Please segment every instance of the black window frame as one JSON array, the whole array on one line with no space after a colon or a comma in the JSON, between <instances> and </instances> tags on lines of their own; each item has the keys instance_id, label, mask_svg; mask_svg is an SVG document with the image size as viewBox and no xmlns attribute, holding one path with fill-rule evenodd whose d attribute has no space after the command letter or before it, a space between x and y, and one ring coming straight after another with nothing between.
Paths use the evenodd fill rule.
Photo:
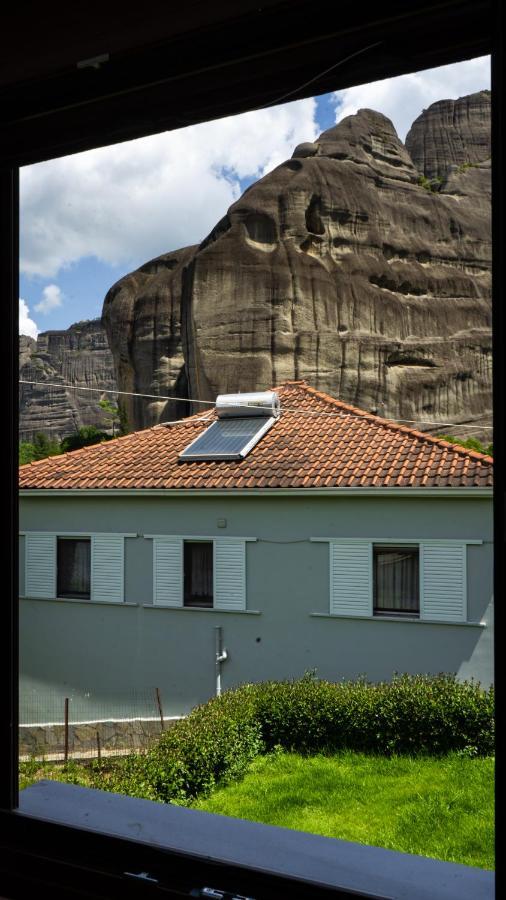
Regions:
<instances>
[{"instance_id":1,"label":"black window frame","mask_svg":"<svg viewBox=\"0 0 506 900\"><path fill-rule=\"evenodd\" d=\"M83 537L61 536L57 535L56 540L56 597L62 599L66 599L91 600L91 537ZM62 590L63 573L60 571L63 567L61 564L61 553L64 547L68 547L70 543L86 543L89 548L88 590L85 592L81 592L70 590Z\"/></svg>"},{"instance_id":2,"label":"black window frame","mask_svg":"<svg viewBox=\"0 0 506 900\"><path fill-rule=\"evenodd\" d=\"M503 348L506 338L502 298L504 294L504 234L503 11L501 2L483 0L408 4L388 0L373 16L355 5L337 7L320 25L311 3L294 1L287 16L285 4L268 2L243 16L225 11L211 35L196 11L194 31L177 33L175 54L158 45L146 52L153 65L146 74L143 51L118 54L118 66L101 80L100 69L89 68L90 76L84 88L72 67L57 69L39 84L15 79L2 93L2 123L8 123L0 159L0 243L2 294L6 302L6 322L2 330L3 352L1 356L7 390L5 413L11 461L4 480L4 510L11 562L0 631L1 709L0 735L9 760L0 780L0 848L14 851L7 879L2 879L2 892L12 897L27 895L19 886L31 867L34 884L53 884L53 896L97 896L97 891L112 883L106 879L108 852L116 845L108 834L87 836L104 868L83 863L79 871L73 867L73 848L82 844L83 831L26 818L17 812L17 666L18 662L17 571L17 343L19 166L81 150L243 111L278 100L299 98L492 53L493 227L493 291L494 441L496 464L494 495L495 552L494 567L495 595L500 596L505 577L504 528L504 448L505 370ZM58 23L59 11L47 8L40 20L40 46ZM106 896L152 896L151 885L136 885L135 894L122 884L119 893ZM495 653L496 689L500 699L504 682L501 654ZM265 896L280 896L275 876L262 883ZM346 50L358 53L351 63L336 69L336 57L346 56ZM155 77L163 57L174 68L164 77ZM186 861L172 857L172 862L199 868L201 856ZM497 634L502 632L504 611L500 604L496 612ZM307 896L297 879L291 885L292 896ZM13 29L21 34L25 12L21 11ZM296 65L296 48L306 48L301 63ZM7 41L13 40L8 20L4 32ZM496 785L498 801L502 785L499 769ZM96 31L107 44L107 28L103 35L98 21ZM379 42L369 55L362 50ZM501 730L497 750L502 751ZM319 893L312 883L312 897Z\"/></svg>"},{"instance_id":3,"label":"black window frame","mask_svg":"<svg viewBox=\"0 0 506 900\"><path fill-rule=\"evenodd\" d=\"M406 545L399 544L393 545L387 545L376 542L373 546L373 615L386 618L393 617L399 617L413 619L420 619L420 550L419 545L410 544ZM397 609L393 607L382 606L378 606L378 567L379 565L378 556L390 553L394 554L400 551L409 554L416 560L416 593L417 609Z\"/></svg>"},{"instance_id":4,"label":"black window frame","mask_svg":"<svg viewBox=\"0 0 506 900\"><path fill-rule=\"evenodd\" d=\"M214 608L214 540L205 540L185 539L183 542L183 607L187 608L202 609L210 609ZM204 545L210 552L210 565L211 595L204 598L194 593L192 581L193 560L192 556L194 547Z\"/></svg>"}]
</instances>

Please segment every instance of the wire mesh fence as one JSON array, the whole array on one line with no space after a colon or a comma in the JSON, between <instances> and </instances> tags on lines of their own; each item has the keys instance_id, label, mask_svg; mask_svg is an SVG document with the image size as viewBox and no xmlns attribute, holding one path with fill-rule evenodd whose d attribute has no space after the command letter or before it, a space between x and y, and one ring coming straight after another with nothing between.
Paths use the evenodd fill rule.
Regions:
<instances>
[{"instance_id":1,"label":"wire mesh fence","mask_svg":"<svg viewBox=\"0 0 506 900\"><path fill-rule=\"evenodd\" d=\"M68 691L20 687L20 711L19 748L20 760L41 759L52 761L65 761L69 759L99 759L123 755L148 748L174 721L174 717L167 718L164 713L162 692L158 687L151 687L111 693L106 696L95 691L73 689Z\"/></svg>"}]
</instances>

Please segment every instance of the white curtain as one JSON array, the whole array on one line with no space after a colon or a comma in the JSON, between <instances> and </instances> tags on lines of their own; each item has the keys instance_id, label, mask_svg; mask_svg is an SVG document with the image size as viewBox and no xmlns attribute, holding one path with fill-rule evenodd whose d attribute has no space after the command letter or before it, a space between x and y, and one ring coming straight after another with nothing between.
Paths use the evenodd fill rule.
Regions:
<instances>
[{"instance_id":1,"label":"white curtain","mask_svg":"<svg viewBox=\"0 0 506 900\"><path fill-rule=\"evenodd\" d=\"M91 540L58 539L58 597L90 598L91 545Z\"/></svg>"},{"instance_id":2,"label":"white curtain","mask_svg":"<svg viewBox=\"0 0 506 900\"><path fill-rule=\"evenodd\" d=\"M185 605L203 605L212 606L213 600L213 546L211 542L185 542L184 548L185 596Z\"/></svg>"},{"instance_id":3,"label":"white curtain","mask_svg":"<svg viewBox=\"0 0 506 900\"><path fill-rule=\"evenodd\" d=\"M375 609L379 611L392 612L401 612L415 614L419 613L419 575L418 550L404 549L377 549L375 553Z\"/></svg>"}]
</instances>

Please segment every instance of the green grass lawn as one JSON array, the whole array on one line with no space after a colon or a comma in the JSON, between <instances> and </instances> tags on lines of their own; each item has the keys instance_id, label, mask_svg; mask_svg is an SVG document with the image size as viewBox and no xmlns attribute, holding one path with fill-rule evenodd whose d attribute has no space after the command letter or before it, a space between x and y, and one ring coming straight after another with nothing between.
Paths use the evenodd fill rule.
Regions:
<instances>
[{"instance_id":1,"label":"green grass lawn","mask_svg":"<svg viewBox=\"0 0 506 900\"><path fill-rule=\"evenodd\" d=\"M194 808L333 837L490 869L494 867L493 782L495 761L491 758L477 759L452 755L443 758L370 756L349 752L328 756L303 757L296 754L280 752L257 758L243 780L218 789L210 796L195 803Z\"/></svg>"},{"instance_id":2,"label":"green grass lawn","mask_svg":"<svg viewBox=\"0 0 506 900\"><path fill-rule=\"evenodd\" d=\"M493 793L494 759L461 757L455 754L443 757L371 756L353 752L305 757L293 753L277 752L255 759L243 780L217 788L210 796L193 803L194 808L338 838L490 869L494 867ZM67 767L34 761L20 764L20 789L25 788L43 777L104 789L119 763L112 758L105 765L69 763Z\"/></svg>"}]
</instances>

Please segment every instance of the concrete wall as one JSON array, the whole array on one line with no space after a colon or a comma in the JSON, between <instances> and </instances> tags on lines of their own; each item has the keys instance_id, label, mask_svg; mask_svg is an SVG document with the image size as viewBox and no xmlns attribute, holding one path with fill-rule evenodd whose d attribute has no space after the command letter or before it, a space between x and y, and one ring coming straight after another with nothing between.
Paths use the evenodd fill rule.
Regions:
<instances>
[{"instance_id":1,"label":"concrete wall","mask_svg":"<svg viewBox=\"0 0 506 900\"><path fill-rule=\"evenodd\" d=\"M37 721L54 721L66 695L87 693L86 718L106 718L105 711L116 706L118 698L138 693L152 698L155 686L161 690L165 716L180 715L215 692L214 628L221 625L229 659L223 666L223 689L248 681L297 677L314 668L320 677L336 680L365 674L372 680L389 679L394 672L456 672L462 678L476 677L485 685L492 681L492 500L334 497L109 498L21 498L20 530L125 532L167 534L255 537L257 541L246 545L248 612L227 613L210 610L156 608L152 606L152 541L141 537L125 539L125 603L120 606L73 601L20 600L20 673L23 697L32 696L32 707L25 705L24 721L37 714ZM487 625L451 625L381 619L345 619L313 616L329 610L328 544L310 543L309 537L329 537L478 539L484 543L468 547L468 620ZM24 580L24 548L21 540L21 594ZM227 528L218 528L217 519L227 519ZM151 705L145 714L156 715Z\"/></svg>"}]
</instances>

